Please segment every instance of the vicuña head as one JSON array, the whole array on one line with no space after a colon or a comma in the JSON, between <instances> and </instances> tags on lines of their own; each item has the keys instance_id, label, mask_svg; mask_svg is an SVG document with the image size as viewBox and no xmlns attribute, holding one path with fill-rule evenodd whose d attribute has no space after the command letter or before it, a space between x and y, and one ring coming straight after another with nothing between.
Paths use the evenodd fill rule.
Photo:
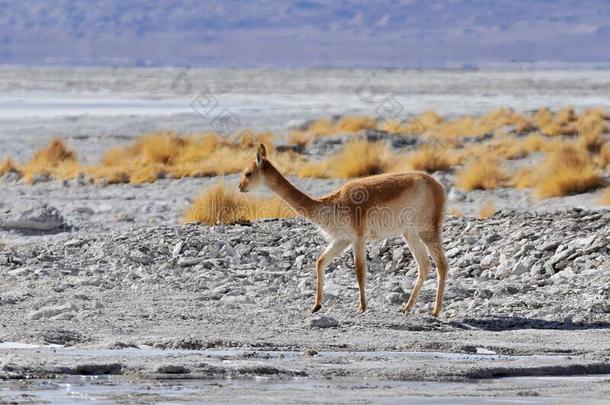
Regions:
<instances>
[{"instance_id":1,"label":"vicu\u00f1a head","mask_svg":"<svg viewBox=\"0 0 610 405\"><path fill-rule=\"evenodd\" d=\"M263 166L266 161L266 147L261 143L256 154L256 158L245 167L240 178L239 189L240 192L248 192L264 184L265 179L263 174Z\"/></svg>"},{"instance_id":2,"label":"vicu\u00f1a head","mask_svg":"<svg viewBox=\"0 0 610 405\"><path fill-rule=\"evenodd\" d=\"M257 150L255 160L246 165L240 178L239 191L246 192L263 185L267 186L295 211L321 227L330 243L316 262L317 282L315 303L312 311L316 312L321 308L323 296L323 277L325 269L334 258L352 246L359 289L359 303L362 314L366 309L365 285L366 267L366 241L376 239L381 239L397 235L403 235L418 266L418 277L410 297L401 308L401 312L409 312L416 303L426 276L431 269L428 253L435 260L438 274L437 291L433 314L437 317L441 311L448 267L441 241L441 234L445 211L445 190L439 182L425 173L413 172L385 174L349 181L335 192L320 198L312 198L291 184L273 165L267 158L265 146L261 144Z\"/></svg>"}]
</instances>

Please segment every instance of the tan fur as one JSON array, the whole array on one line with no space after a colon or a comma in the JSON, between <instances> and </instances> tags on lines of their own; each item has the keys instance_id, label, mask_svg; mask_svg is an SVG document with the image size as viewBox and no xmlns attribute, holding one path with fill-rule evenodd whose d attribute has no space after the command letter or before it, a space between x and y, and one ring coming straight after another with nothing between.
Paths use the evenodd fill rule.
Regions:
<instances>
[{"instance_id":1,"label":"tan fur","mask_svg":"<svg viewBox=\"0 0 610 405\"><path fill-rule=\"evenodd\" d=\"M315 304L312 311L316 312L322 307L324 270L333 259L351 245L353 249L359 290L360 312L366 311L365 287L366 269L366 244L367 240L382 239L397 235L403 235L418 266L418 277L409 300L401 307L401 311L409 312L415 304L431 266L428 254L434 259L438 273L437 291L433 314L438 317L442 309L442 303L448 266L441 241L442 226L445 213L445 190L439 182L425 173L413 172L377 175L350 181L333 193L317 199L310 197L295 187L267 160L264 146L260 144L255 161L248 164L242 173L239 188L243 193L261 185L267 185L294 210L321 227L330 242L327 248L318 259L316 266L317 279Z\"/></svg>"}]
</instances>

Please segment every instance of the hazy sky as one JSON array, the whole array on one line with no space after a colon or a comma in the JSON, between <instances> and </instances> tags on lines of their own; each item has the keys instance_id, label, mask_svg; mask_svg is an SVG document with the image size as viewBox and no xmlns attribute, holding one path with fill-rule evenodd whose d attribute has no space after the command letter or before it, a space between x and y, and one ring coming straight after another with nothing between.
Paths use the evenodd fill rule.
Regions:
<instances>
[{"instance_id":1,"label":"hazy sky","mask_svg":"<svg viewBox=\"0 0 610 405\"><path fill-rule=\"evenodd\" d=\"M461 0L431 1L427 0L377 1L341 0L337 1L287 0L248 1L144 0L0 0L0 64L64 65L70 64L134 66L183 65L217 66L428 67L458 67L466 65L503 65L508 63L589 64L610 63L610 4L603 0L499 0Z\"/></svg>"}]
</instances>

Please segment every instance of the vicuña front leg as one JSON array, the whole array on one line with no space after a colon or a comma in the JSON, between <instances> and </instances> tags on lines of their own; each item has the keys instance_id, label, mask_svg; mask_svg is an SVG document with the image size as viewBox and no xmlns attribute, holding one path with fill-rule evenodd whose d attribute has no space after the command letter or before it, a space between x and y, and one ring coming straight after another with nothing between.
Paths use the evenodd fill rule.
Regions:
<instances>
[{"instance_id":1,"label":"vicu\u00f1a front leg","mask_svg":"<svg viewBox=\"0 0 610 405\"><path fill-rule=\"evenodd\" d=\"M366 244L365 240L360 238L356 240L353 244L353 249L356 272L359 290L359 305L360 313L364 313L367 307L366 302L365 290L366 268L367 268L366 261Z\"/></svg>"},{"instance_id":2,"label":"vicu\u00f1a front leg","mask_svg":"<svg viewBox=\"0 0 610 405\"><path fill-rule=\"evenodd\" d=\"M416 282L409 299L400 309L400 311L407 313L414 307L419 296L426 277L431 267L426 248L419 236L414 230L410 230L403 234L403 235L406 240L410 250L416 261L418 266L418 276Z\"/></svg>"},{"instance_id":3,"label":"vicu\u00f1a front leg","mask_svg":"<svg viewBox=\"0 0 610 405\"><path fill-rule=\"evenodd\" d=\"M349 245L349 240L333 240L327 247L317 260L316 267L316 293L315 302L311 312L314 313L321 309L323 297L323 293L324 273L326 268L335 257L343 252Z\"/></svg>"},{"instance_id":4,"label":"vicu\u00f1a front leg","mask_svg":"<svg viewBox=\"0 0 610 405\"><path fill-rule=\"evenodd\" d=\"M446 278L448 270L448 264L441 241L440 235L429 234L431 235L423 234L422 239L428 249L429 254L431 255L435 262L437 270L437 289L434 307L432 312L433 316L438 317L442 311L444 291L445 290Z\"/></svg>"}]
</instances>

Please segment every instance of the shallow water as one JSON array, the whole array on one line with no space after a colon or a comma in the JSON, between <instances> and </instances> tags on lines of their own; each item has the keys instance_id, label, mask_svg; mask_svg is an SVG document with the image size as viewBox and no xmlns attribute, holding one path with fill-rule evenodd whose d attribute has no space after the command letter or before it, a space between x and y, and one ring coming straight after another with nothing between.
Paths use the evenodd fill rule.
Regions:
<instances>
[{"instance_id":1,"label":"shallow water","mask_svg":"<svg viewBox=\"0 0 610 405\"><path fill-rule=\"evenodd\" d=\"M510 395L510 390L507 397L442 395L446 392L471 392L474 387L483 390L514 379L491 380L468 382L397 382L380 380L345 378L323 379L297 378L284 379L264 378L246 379L178 380L140 380L121 377L105 377L70 377L53 380L36 380L0 383L0 402L33 403L46 401L64 404L81 404L86 403L107 404L119 402L140 403L154 402L160 404L189 402L222 403L283 403L287 401L294 403L342 403L413 404L536 404L574 403L569 399L561 400L557 398L532 396L528 397ZM579 377L542 377L531 380L559 382L563 380L574 382L574 378L589 382L607 380L610 376ZM578 404L602 404L606 401L579 399Z\"/></svg>"},{"instance_id":2,"label":"shallow water","mask_svg":"<svg viewBox=\"0 0 610 405\"><path fill-rule=\"evenodd\" d=\"M141 403L176 403L189 402L254 404L259 403L355 403L404 404L550 404L577 399L579 404L601 404L605 401L579 399L580 394L593 385L607 387L610 383L610 375L542 377L519 377L458 381L396 381L373 377L292 377L281 375L231 378L209 377L199 374L159 375L155 378L125 374L114 376L59 376L55 379L31 379L0 381L0 403L35 403L46 402L68 404L96 403L105 404L118 402ZM77 364L86 359L110 360L118 358L142 361L154 359L161 364L172 363L182 356L213 359L233 364L246 361L257 363L264 361L276 364L293 361L303 357L303 353L295 351L261 351L208 349L204 350L164 350L147 346L119 349L94 349L2 342L0 349L31 353L35 355L51 354L53 359L69 357ZM436 352L396 352L374 351L350 352L321 352L316 355L317 360L326 358L331 362L341 358L364 364L371 361L427 361L458 362L466 360L482 363L530 358L545 358L554 356L507 356L479 350L488 354L471 354Z\"/></svg>"}]
</instances>

